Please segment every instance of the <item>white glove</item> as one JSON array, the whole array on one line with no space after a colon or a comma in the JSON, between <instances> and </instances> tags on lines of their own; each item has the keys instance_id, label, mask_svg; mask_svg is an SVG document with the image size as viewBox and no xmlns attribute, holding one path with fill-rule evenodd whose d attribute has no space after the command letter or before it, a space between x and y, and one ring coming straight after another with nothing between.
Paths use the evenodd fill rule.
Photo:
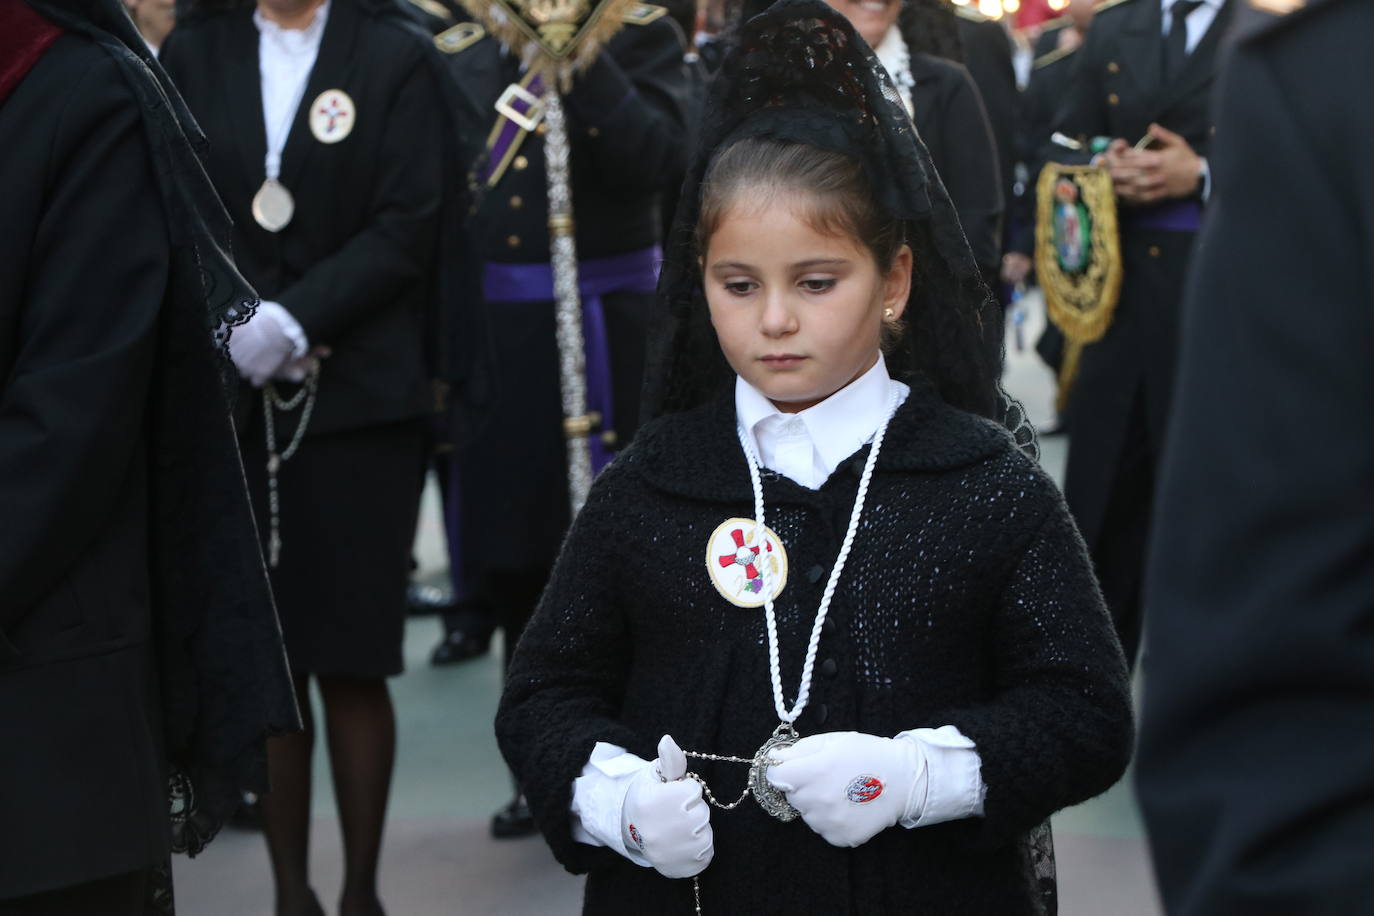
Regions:
<instances>
[{"instance_id":1,"label":"white glove","mask_svg":"<svg viewBox=\"0 0 1374 916\"><path fill-rule=\"evenodd\" d=\"M767 777L814 831L835 847L857 847L902 820L917 821L926 796L927 772L925 754L919 741L909 737L885 738L856 732L836 732L804 737L791 747L774 749L769 755L780 762L768 769Z\"/></svg>"},{"instance_id":2,"label":"white glove","mask_svg":"<svg viewBox=\"0 0 1374 916\"><path fill-rule=\"evenodd\" d=\"M306 352L305 339L299 325L281 305L265 300L247 323L232 330L229 345L231 358L241 375L255 387L261 387L278 373L289 360L303 358Z\"/></svg>"},{"instance_id":3,"label":"white glove","mask_svg":"<svg viewBox=\"0 0 1374 916\"><path fill-rule=\"evenodd\" d=\"M622 811L622 824L626 848L638 851L651 866L668 878L683 878L696 876L710 864L714 853L713 832L709 822L710 814L700 782L686 778L686 757L673 739L665 734L658 746L659 757L636 776L627 793Z\"/></svg>"}]
</instances>

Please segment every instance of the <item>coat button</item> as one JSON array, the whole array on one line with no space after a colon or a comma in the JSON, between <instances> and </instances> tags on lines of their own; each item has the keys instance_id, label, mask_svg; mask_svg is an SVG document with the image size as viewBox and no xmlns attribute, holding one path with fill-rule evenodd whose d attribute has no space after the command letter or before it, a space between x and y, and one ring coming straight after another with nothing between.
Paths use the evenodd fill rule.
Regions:
<instances>
[{"instance_id":1,"label":"coat button","mask_svg":"<svg viewBox=\"0 0 1374 916\"><path fill-rule=\"evenodd\" d=\"M832 680L836 675L838 670L838 666L836 662L833 658L827 658L820 664L820 673L825 677Z\"/></svg>"},{"instance_id":2,"label":"coat button","mask_svg":"<svg viewBox=\"0 0 1374 916\"><path fill-rule=\"evenodd\" d=\"M587 132L589 137L595 138L600 137L600 132L598 128L594 126L589 128Z\"/></svg>"},{"instance_id":3,"label":"coat button","mask_svg":"<svg viewBox=\"0 0 1374 916\"><path fill-rule=\"evenodd\" d=\"M514 249L520 247L521 243L520 237L516 235L511 235L506 239L506 243L509 248Z\"/></svg>"},{"instance_id":4,"label":"coat button","mask_svg":"<svg viewBox=\"0 0 1374 916\"><path fill-rule=\"evenodd\" d=\"M1112 93L1107 96L1107 103L1112 106L1117 106L1119 103L1119 97L1116 93ZM517 169L518 165L519 160L517 158Z\"/></svg>"},{"instance_id":5,"label":"coat button","mask_svg":"<svg viewBox=\"0 0 1374 916\"><path fill-rule=\"evenodd\" d=\"M535 133L539 136L544 136L547 132L548 128L546 123L541 123L535 128Z\"/></svg>"},{"instance_id":6,"label":"coat button","mask_svg":"<svg viewBox=\"0 0 1374 916\"><path fill-rule=\"evenodd\" d=\"M1110 61L1107 65L1107 71L1110 73L1115 74L1120 72L1120 67L1118 63L1114 61Z\"/></svg>"},{"instance_id":7,"label":"coat button","mask_svg":"<svg viewBox=\"0 0 1374 916\"><path fill-rule=\"evenodd\" d=\"M837 626L831 617L827 616L822 626L822 633L829 636L833 636L837 629Z\"/></svg>"},{"instance_id":8,"label":"coat button","mask_svg":"<svg viewBox=\"0 0 1374 916\"><path fill-rule=\"evenodd\" d=\"M510 198L509 204L512 210L520 210L523 206L523 197L516 195Z\"/></svg>"},{"instance_id":9,"label":"coat button","mask_svg":"<svg viewBox=\"0 0 1374 916\"><path fill-rule=\"evenodd\" d=\"M609 448L616 448L618 444L618 438L615 430L607 430L601 433L601 440L604 445Z\"/></svg>"},{"instance_id":10,"label":"coat button","mask_svg":"<svg viewBox=\"0 0 1374 916\"><path fill-rule=\"evenodd\" d=\"M1148 253L1151 258L1156 258L1160 257L1161 252L1159 247L1153 245L1148 248Z\"/></svg>"},{"instance_id":11,"label":"coat button","mask_svg":"<svg viewBox=\"0 0 1374 916\"><path fill-rule=\"evenodd\" d=\"M513 168L517 171L522 171L528 167L528 159L522 155L517 157L512 161Z\"/></svg>"},{"instance_id":12,"label":"coat button","mask_svg":"<svg viewBox=\"0 0 1374 916\"><path fill-rule=\"evenodd\" d=\"M817 724L824 725L828 718L828 708L826 704L821 704L816 707L815 717Z\"/></svg>"},{"instance_id":13,"label":"coat button","mask_svg":"<svg viewBox=\"0 0 1374 916\"><path fill-rule=\"evenodd\" d=\"M824 568L819 565L813 565L807 572L807 577L810 583L815 584L819 581L824 574Z\"/></svg>"}]
</instances>

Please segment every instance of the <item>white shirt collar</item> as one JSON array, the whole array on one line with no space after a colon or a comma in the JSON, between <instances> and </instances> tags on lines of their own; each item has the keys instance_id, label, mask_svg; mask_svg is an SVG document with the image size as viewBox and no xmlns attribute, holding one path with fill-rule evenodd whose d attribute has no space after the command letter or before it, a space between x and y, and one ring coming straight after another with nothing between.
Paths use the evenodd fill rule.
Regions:
<instances>
[{"instance_id":1,"label":"white shirt collar","mask_svg":"<svg viewBox=\"0 0 1374 916\"><path fill-rule=\"evenodd\" d=\"M317 52L328 17L330 0L326 0L316 9L310 23L302 29L286 29L265 17L259 9L255 9L252 18L261 35L276 43L285 50L292 52L299 52L309 50L312 54Z\"/></svg>"},{"instance_id":2,"label":"white shirt collar","mask_svg":"<svg viewBox=\"0 0 1374 916\"><path fill-rule=\"evenodd\" d=\"M737 417L741 425L753 436L756 449L763 464L805 486L817 489L844 460L854 454L873 438L884 419L892 392L900 391L899 403L910 393L907 386L890 378L884 359L880 353L875 365L848 385L814 406L794 414L783 414L765 395L737 376L735 395ZM810 472L790 462L784 467L777 467L774 458L782 436L797 434L793 420L799 420L813 448Z\"/></svg>"}]
</instances>

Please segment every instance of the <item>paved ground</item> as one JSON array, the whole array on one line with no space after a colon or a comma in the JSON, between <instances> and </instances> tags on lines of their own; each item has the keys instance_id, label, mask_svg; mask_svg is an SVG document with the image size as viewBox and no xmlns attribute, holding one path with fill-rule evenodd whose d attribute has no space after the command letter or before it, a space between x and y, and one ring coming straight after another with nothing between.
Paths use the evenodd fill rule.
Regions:
<instances>
[{"instance_id":1,"label":"paved ground","mask_svg":"<svg viewBox=\"0 0 1374 916\"><path fill-rule=\"evenodd\" d=\"M439 635L437 620L412 620L406 639L407 673L392 683L399 719L399 752L382 871L382 895L391 916L449 916L455 914L558 916L580 912L581 880L562 871L539 839L496 842L486 836L487 816L506 799L509 790L490 726L500 688L499 653L453 668L438 670L426 666L427 652ZM1095 800L1054 818L1062 916L1157 916L1161 913L1151 879L1138 813L1128 785L1122 784ZM261 836L231 830L224 833L200 858L176 862L178 909L181 916L268 916L271 912L271 880ZM328 911L340 885L340 848L327 768L321 755L316 763L316 827L312 849L314 884ZM1020 353L1009 345L1007 381L1039 426L1052 420L1052 379L1030 350ZM429 494L417 547L426 575L440 576L444 565L436 505ZM1060 438L1043 442L1043 462L1060 479L1066 444ZM1043 320L1038 298L1029 300L1024 338L1033 343Z\"/></svg>"}]
</instances>

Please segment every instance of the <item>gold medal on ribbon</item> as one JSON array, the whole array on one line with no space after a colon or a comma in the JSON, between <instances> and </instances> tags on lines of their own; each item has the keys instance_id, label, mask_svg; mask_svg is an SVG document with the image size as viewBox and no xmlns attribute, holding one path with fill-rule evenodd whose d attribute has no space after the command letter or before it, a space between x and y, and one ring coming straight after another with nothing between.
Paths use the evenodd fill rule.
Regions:
<instances>
[{"instance_id":1,"label":"gold medal on ribbon","mask_svg":"<svg viewBox=\"0 0 1374 916\"><path fill-rule=\"evenodd\" d=\"M706 565L712 582L723 597L738 607L755 608L763 606L765 599L763 588L765 571L771 597L776 600L785 586L788 572L787 554L780 539L771 529L764 527L762 539L755 536L757 525L753 519L731 518L719 525L709 539L706 554Z\"/></svg>"},{"instance_id":2,"label":"gold medal on ribbon","mask_svg":"<svg viewBox=\"0 0 1374 916\"><path fill-rule=\"evenodd\" d=\"M254 219L266 231L276 233L286 227L292 220L294 213L294 200L290 192L277 179L267 178L253 197L251 208Z\"/></svg>"}]
</instances>

